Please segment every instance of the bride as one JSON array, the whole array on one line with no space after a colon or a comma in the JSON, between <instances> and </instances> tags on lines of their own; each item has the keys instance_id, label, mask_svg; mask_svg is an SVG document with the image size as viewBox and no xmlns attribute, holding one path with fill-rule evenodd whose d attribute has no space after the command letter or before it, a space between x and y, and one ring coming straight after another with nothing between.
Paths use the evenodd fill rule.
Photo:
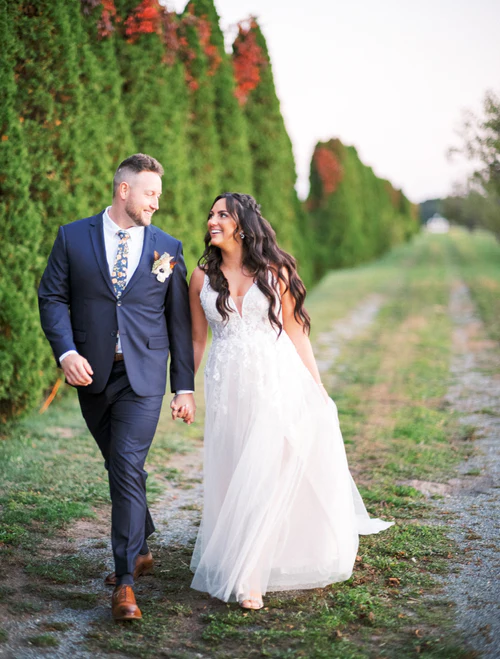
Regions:
<instances>
[{"instance_id":1,"label":"bride","mask_svg":"<svg viewBox=\"0 0 500 659\"><path fill-rule=\"evenodd\" d=\"M246 609L261 609L265 592L322 587L351 577L360 534L378 533L392 524L378 519L370 519L348 469L336 408L324 390L308 336L311 321L304 307L305 288L298 275L294 259L277 245L275 233L251 195L226 193L217 197L210 211L204 253L189 283L196 371L200 367L210 324L213 339L205 371L206 420L205 425L204 508L191 566L194 573L192 587L225 601L236 601Z\"/></svg>"}]
</instances>

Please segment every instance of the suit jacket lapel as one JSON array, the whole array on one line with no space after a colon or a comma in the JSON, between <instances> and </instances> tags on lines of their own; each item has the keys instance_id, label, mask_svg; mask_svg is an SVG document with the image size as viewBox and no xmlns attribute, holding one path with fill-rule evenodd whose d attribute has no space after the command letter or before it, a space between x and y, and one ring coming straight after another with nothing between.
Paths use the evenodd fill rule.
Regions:
<instances>
[{"instance_id":1,"label":"suit jacket lapel","mask_svg":"<svg viewBox=\"0 0 500 659\"><path fill-rule=\"evenodd\" d=\"M156 238L155 228L151 226L147 226L145 227L143 248L140 260L138 266L126 287L122 295L122 299L145 273L150 273L154 259L154 254Z\"/></svg>"},{"instance_id":2,"label":"suit jacket lapel","mask_svg":"<svg viewBox=\"0 0 500 659\"><path fill-rule=\"evenodd\" d=\"M104 240L103 225L103 211L100 214L96 215L90 225L90 233L93 247L97 261L103 277L114 296L115 294L114 288L111 281L106 255Z\"/></svg>"}]
</instances>

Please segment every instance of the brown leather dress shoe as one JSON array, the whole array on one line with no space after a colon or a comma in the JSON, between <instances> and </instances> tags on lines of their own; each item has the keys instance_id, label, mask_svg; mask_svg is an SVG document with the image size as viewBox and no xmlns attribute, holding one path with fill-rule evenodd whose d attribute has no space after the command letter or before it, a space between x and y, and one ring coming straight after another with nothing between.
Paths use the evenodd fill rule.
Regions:
<instances>
[{"instance_id":1,"label":"brown leather dress shoe","mask_svg":"<svg viewBox=\"0 0 500 659\"><path fill-rule=\"evenodd\" d=\"M142 618L142 614L136 603L136 601L132 586L128 585L120 585L115 587L112 596L112 615L115 620L137 620Z\"/></svg>"},{"instance_id":2,"label":"brown leather dress shoe","mask_svg":"<svg viewBox=\"0 0 500 659\"><path fill-rule=\"evenodd\" d=\"M136 562L133 576L135 581L138 577L150 574L153 570L153 558L151 552L147 552L149 553L145 555L138 555ZM116 573L112 572L105 577L104 584L116 586Z\"/></svg>"}]
</instances>

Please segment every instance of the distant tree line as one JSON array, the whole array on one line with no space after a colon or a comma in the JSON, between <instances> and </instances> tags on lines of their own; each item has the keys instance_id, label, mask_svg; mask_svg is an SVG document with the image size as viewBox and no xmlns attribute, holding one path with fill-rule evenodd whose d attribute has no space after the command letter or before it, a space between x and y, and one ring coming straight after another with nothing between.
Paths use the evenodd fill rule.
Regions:
<instances>
[{"instance_id":1,"label":"distant tree line","mask_svg":"<svg viewBox=\"0 0 500 659\"><path fill-rule=\"evenodd\" d=\"M451 196L443 200L441 206L442 212L449 220L472 229L481 227L490 230L500 239L500 95L491 90L485 93L483 100L482 114L478 116L466 111L460 133L462 141L460 146L450 149L450 154L460 154L474 163L475 169L468 181Z\"/></svg>"},{"instance_id":2,"label":"distant tree line","mask_svg":"<svg viewBox=\"0 0 500 659\"><path fill-rule=\"evenodd\" d=\"M183 240L188 267L192 269L201 253L210 203L222 191L242 191L254 194L277 232L280 243L297 257L305 281L310 284L328 269L351 266L378 255L416 231L415 210L403 194L362 164L354 149L335 140L317 146L311 164L311 193L305 205L299 201L295 189L296 175L292 148L277 98L266 41L254 18L241 22L231 55L227 53L213 0L192 0L181 15L166 10L157 0L0 0L0 86L3 96L0 111L0 422L38 406L43 394L56 378L52 356L39 328L36 289L59 225L99 212L111 201L111 177L119 161L138 150L155 156L165 166L164 196L154 223Z\"/></svg>"}]
</instances>

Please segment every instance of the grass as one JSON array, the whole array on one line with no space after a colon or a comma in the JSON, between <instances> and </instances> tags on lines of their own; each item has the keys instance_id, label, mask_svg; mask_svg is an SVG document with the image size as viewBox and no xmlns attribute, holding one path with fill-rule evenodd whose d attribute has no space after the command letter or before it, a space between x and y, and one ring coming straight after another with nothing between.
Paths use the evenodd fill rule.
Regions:
<instances>
[{"instance_id":1,"label":"grass","mask_svg":"<svg viewBox=\"0 0 500 659\"><path fill-rule=\"evenodd\" d=\"M450 246L454 260L465 282L470 290L490 337L496 341L500 341L500 270L499 266L500 258L500 244L492 234L482 231L477 231L470 233L463 231L455 231Z\"/></svg>"},{"instance_id":2,"label":"grass","mask_svg":"<svg viewBox=\"0 0 500 659\"><path fill-rule=\"evenodd\" d=\"M457 276L466 279L491 337L496 337L500 304L495 282L500 282L499 247L488 235L455 232L448 236L420 236L371 265L329 274L308 297L308 308L313 319L313 340L368 297L376 294L383 303L371 328L346 343L325 380L338 407L351 469L370 513L398 522L384 534L362 538L353 576L349 581L313 591L270 594L261 612L246 612L189 590L191 547L151 545L158 566L154 575L138 582L136 592L144 617L140 624L116 625L111 620L94 622L87 638L88 648L97 652L135 657L194 658L197 654L217 659L256 657L327 659L404 659L420 655L437 659L466 659L473 656L453 629L453 605L441 598L438 579L454 570L460 559L439 514L417 488L419 482L444 483L454 472L455 466L473 451L473 428L462 427L443 401L449 384L452 327L447 310L450 292ZM58 600L62 606L78 609L107 604L107 598L84 587L104 571L98 559L86 559L73 550L54 557L33 549L45 542L53 542L73 520L99 515L109 496L101 459L79 416L74 396L68 395L45 415L33 417L9 429L9 440L0 443L0 480L5 484L0 497L0 520L4 533L0 547L4 575L14 566L22 569L30 583L22 590L36 601ZM182 470L168 463L172 456L188 452L200 439L201 423L189 427L170 424L165 413L150 454L148 488L152 498L158 497L167 484L183 487L193 486ZM18 594L8 586L0 589L0 606L16 606ZM65 630L45 626L41 636L57 640L56 634ZM198 514L199 506L190 502L182 509Z\"/></svg>"},{"instance_id":3,"label":"grass","mask_svg":"<svg viewBox=\"0 0 500 659\"><path fill-rule=\"evenodd\" d=\"M59 645L59 641L54 635L47 633L31 636L26 639L28 644L36 647L43 648L56 647Z\"/></svg>"},{"instance_id":4,"label":"grass","mask_svg":"<svg viewBox=\"0 0 500 659\"><path fill-rule=\"evenodd\" d=\"M69 556L60 556L48 561L38 560L25 566L25 570L28 575L40 578L50 583L78 585L84 583L93 578L99 578L105 567L102 563L77 554Z\"/></svg>"}]
</instances>

